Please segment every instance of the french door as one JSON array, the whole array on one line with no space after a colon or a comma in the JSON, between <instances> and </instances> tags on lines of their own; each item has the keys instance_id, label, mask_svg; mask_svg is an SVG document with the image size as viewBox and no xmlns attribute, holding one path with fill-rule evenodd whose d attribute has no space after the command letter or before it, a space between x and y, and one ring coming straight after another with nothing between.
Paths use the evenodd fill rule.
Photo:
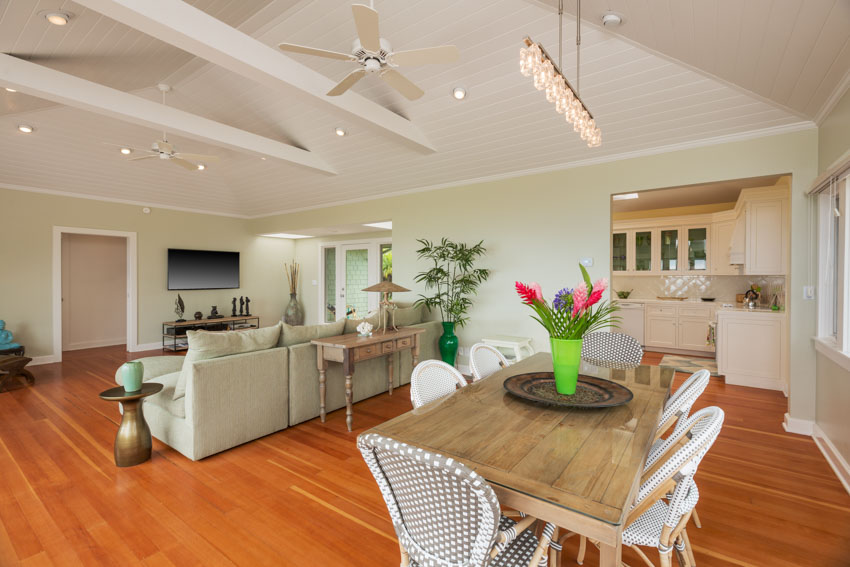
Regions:
<instances>
[{"instance_id":1,"label":"french door","mask_svg":"<svg viewBox=\"0 0 850 567\"><path fill-rule=\"evenodd\" d=\"M377 310L381 294L374 292L364 292L363 289L382 281L383 275L382 263L386 263L386 253L391 245L387 242L366 242L364 243L338 244L323 246L321 267L322 273L323 294L320 304L321 315L320 320L326 324L344 318L364 318L372 311Z\"/></svg>"}]
</instances>

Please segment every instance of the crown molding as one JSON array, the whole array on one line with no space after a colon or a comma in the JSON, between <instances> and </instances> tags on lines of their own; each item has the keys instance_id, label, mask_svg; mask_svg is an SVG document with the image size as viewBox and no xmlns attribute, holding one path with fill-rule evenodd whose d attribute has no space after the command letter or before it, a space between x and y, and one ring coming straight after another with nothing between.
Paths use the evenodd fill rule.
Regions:
<instances>
[{"instance_id":1,"label":"crown molding","mask_svg":"<svg viewBox=\"0 0 850 567\"><path fill-rule=\"evenodd\" d=\"M814 121L819 127L829 114L835 107L850 87L850 70L848 70L843 77L837 86L827 99L819 111L815 114Z\"/></svg>"}]
</instances>

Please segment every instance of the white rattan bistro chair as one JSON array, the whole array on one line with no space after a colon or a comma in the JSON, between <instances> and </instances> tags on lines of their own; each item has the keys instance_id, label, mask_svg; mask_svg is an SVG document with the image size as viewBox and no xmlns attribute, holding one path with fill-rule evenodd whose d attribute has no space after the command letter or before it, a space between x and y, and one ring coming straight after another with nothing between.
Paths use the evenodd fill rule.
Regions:
<instances>
[{"instance_id":1,"label":"white rattan bistro chair","mask_svg":"<svg viewBox=\"0 0 850 567\"><path fill-rule=\"evenodd\" d=\"M638 547L654 547L658 549L661 567L671 567L673 548L679 553L680 563L684 567L693 567L695 563L686 528L687 523L700 496L693 479L700 463L719 435L724 419L724 411L717 407L709 407L698 411L684 421L683 427L666 439L654 465L645 471L639 491L626 522L627 526L622 535L623 544L634 549L644 562L650 567L656 566ZM581 542L577 563L583 564L585 544ZM569 532L560 542L573 534Z\"/></svg>"},{"instance_id":2,"label":"white rattan bistro chair","mask_svg":"<svg viewBox=\"0 0 850 567\"><path fill-rule=\"evenodd\" d=\"M499 370L508 366L508 362L504 355L494 347L483 343L477 343L471 347L470 354L470 367L474 381L478 381L491 375Z\"/></svg>"},{"instance_id":3,"label":"white rattan bistro chair","mask_svg":"<svg viewBox=\"0 0 850 567\"><path fill-rule=\"evenodd\" d=\"M643 357L643 350L639 342L628 334L610 332L593 332L584 336L582 345L581 358L590 361L600 361L633 365L639 365Z\"/></svg>"},{"instance_id":4,"label":"white rattan bistro chair","mask_svg":"<svg viewBox=\"0 0 850 567\"><path fill-rule=\"evenodd\" d=\"M434 360L427 360L418 364L412 371L410 386L411 402L415 408L451 394L459 387L463 387L468 384L462 374L452 366L442 361Z\"/></svg>"},{"instance_id":5,"label":"white rattan bistro chair","mask_svg":"<svg viewBox=\"0 0 850 567\"><path fill-rule=\"evenodd\" d=\"M498 499L489 484L475 472L453 459L423 450L374 433L358 436L358 446L381 491L399 540L402 567L542 567L548 564L547 552L554 529L552 524L545 524L539 539L533 527L537 520L527 516L516 522L501 515Z\"/></svg>"}]
</instances>

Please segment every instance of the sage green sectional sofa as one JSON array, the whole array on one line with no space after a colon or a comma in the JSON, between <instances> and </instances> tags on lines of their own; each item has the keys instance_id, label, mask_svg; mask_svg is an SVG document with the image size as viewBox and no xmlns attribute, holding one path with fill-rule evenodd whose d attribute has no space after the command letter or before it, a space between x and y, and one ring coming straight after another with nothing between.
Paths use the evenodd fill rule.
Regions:
<instances>
[{"instance_id":1,"label":"sage green sectional sofa","mask_svg":"<svg viewBox=\"0 0 850 567\"><path fill-rule=\"evenodd\" d=\"M254 330L221 332L191 331L187 333L189 348L186 356L162 356L142 358L144 366L144 381L161 383L165 386L161 392L146 399L144 408L145 416L153 436L194 461L319 416L319 395L316 347L309 343L314 339L355 332L360 320L343 320L332 324L294 327L283 323ZM356 363L353 384L354 403L387 391L388 376L387 357ZM421 309L406 306L396 311L396 325L422 327L420 360L439 358L437 341L442 330L439 322L423 322ZM330 363L327 373L326 406L328 413L345 406L344 381L340 364ZM410 350L394 354L392 363L394 387L409 383L412 369L412 356ZM116 374L116 383L122 384L120 369Z\"/></svg>"}]
</instances>

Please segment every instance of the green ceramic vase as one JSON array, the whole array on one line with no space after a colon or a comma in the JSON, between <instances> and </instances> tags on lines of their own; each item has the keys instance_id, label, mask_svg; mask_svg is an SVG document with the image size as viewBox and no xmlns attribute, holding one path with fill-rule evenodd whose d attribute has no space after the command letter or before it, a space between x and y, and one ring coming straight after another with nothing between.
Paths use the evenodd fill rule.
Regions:
<instances>
[{"instance_id":1,"label":"green ceramic vase","mask_svg":"<svg viewBox=\"0 0 850 567\"><path fill-rule=\"evenodd\" d=\"M455 323L451 322L442 322L443 329L444 331L439 340L438 344L442 360L450 365L454 366L459 345L459 341L454 331L455 327Z\"/></svg>"},{"instance_id":2,"label":"green ceramic vase","mask_svg":"<svg viewBox=\"0 0 850 567\"><path fill-rule=\"evenodd\" d=\"M576 392L577 381L581 359L582 339L573 340L550 338L551 350L553 361L555 384L557 392L564 395L572 395Z\"/></svg>"},{"instance_id":3,"label":"green ceramic vase","mask_svg":"<svg viewBox=\"0 0 850 567\"><path fill-rule=\"evenodd\" d=\"M136 392L141 390L143 381L144 370L143 363L137 360L124 363L121 368L122 379L124 390L127 392Z\"/></svg>"}]
</instances>

